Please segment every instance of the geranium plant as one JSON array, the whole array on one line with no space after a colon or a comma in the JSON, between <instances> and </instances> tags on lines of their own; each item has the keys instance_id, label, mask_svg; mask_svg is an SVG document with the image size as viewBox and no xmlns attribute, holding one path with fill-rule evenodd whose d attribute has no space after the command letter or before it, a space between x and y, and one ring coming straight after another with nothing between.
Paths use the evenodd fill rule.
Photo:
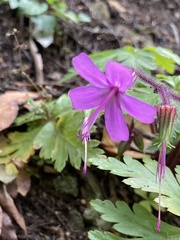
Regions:
<instances>
[{"instance_id":1,"label":"geranium plant","mask_svg":"<svg viewBox=\"0 0 180 240\"><path fill-rule=\"evenodd\" d=\"M160 232L161 228L161 206L165 206L163 203L163 194L166 178L166 151L167 146L170 148L175 147L170 143L173 132L173 127L178 115L175 101L179 103L180 99L179 94L170 89L163 83L159 82L135 68L129 68L124 66L117 62L109 60L106 64L105 73L100 70L85 53L82 53L72 59L73 64L75 69L90 85L76 88L70 91L69 95L74 109L81 110L95 109L89 117L85 117L84 122L80 129L79 134L85 144L85 148L88 141L90 141L90 131L96 120L100 112L104 110L106 129L111 139L117 142L128 141L130 136L128 128L123 116L123 110L136 119L147 124L152 123L156 120L158 132L155 145L159 148L159 156L157 166L152 168L151 163L152 160L147 162L145 166L148 170L154 171L151 177L151 181L146 189L142 186L142 182L138 182L135 177L136 184L133 187L148 191L159 192L158 203L158 217L156 227L153 228L153 217L138 206L134 205L134 213L131 212L129 208L122 203L117 201L116 208L108 201L102 202L98 200L90 202L102 215L103 219L108 221L118 223L113 226L117 231L135 237L141 237L147 240L153 232L155 239L159 239L156 232ZM121 163L114 159L89 159L92 163L102 169L111 171L111 173L126 177L135 176L130 173L136 174L138 171L140 179L144 178L144 184L146 184L146 174L144 175L145 170L141 164L139 164L140 172L137 163L136 168L130 165L127 171L117 171L117 166ZM156 95L161 100L157 100L156 104L152 105L141 100L131 95L131 89L139 80L144 84L148 85L156 91ZM117 238L108 232L103 235L98 232L90 232L89 239L125 239L123 238ZM162 225L166 228L161 235L175 234L175 239L180 236L180 230L169 226ZM137 232L136 225L132 222L142 221ZM143 228L147 226L148 222L151 222L152 229L149 225L145 234ZM173 213L180 215L177 204ZM85 161L84 172L86 173L87 156L85 156ZM173 178L178 191L179 183ZM180 206L180 196L176 202ZM130 232L127 231L128 225L131 230ZM176 170L179 177L178 168ZM171 233L167 231L171 228ZM146 222L143 218L147 218ZM153 191L151 188L153 185Z\"/></svg>"}]
</instances>

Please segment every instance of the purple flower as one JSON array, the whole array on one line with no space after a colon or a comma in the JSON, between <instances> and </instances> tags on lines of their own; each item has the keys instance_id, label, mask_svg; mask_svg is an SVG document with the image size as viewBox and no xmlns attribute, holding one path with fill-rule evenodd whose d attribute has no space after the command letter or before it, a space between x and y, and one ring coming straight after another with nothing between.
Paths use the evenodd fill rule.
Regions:
<instances>
[{"instance_id":1,"label":"purple flower","mask_svg":"<svg viewBox=\"0 0 180 240\"><path fill-rule=\"evenodd\" d=\"M156 114L156 107L149 104L143 102L127 94L126 92L133 84L135 76L131 71L131 70L115 61L108 61L106 65L106 69L104 73L99 69L85 53L82 53L77 56L73 58L72 62L74 67L79 74L83 78L90 83L90 85L78 87L70 91L69 94L74 109L81 110L86 110L90 109L95 108L94 112L86 119L81 127L81 135L83 142L90 140L90 131L96 120L103 109L105 112L105 123L107 131L112 140L119 142L120 140L127 141L129 138L129 131L123 116L122 110L123 110L130 115L140 121L148 124L153 122Z\"/></svg>"}]
</instances>

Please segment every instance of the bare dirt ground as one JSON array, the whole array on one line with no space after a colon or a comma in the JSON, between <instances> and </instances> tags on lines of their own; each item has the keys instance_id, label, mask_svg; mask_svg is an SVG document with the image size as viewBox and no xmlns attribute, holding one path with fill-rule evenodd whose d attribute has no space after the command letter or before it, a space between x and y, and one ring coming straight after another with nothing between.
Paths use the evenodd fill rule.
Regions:
<instances>
[{"instance_id":1,"label":"bare dirt ground","mask_svg":"<svg viewBox=\"0 0 180 240\"><path fill-rule=\"evenodd\" d=\"M58 29L62 34L55 34L55 42L45 50L37 44L38 48L43 60L44 84L49 90L51 95L55 97L68 90L75 85L74 81L67 83L59 84L58 81L68 69L71 65L71 58L83 50L88 53L108 49L112 49L121 47L125 45L131 45L138 47L153 45L172 49L176 54L180 54L180 4L178 0L154 0L150 1L142 0L123 0L119 1L107 0L101 1L79 0L66 0L69 8L77 13L84 12L90 15L92 19L91 23L75 23L65 20L59 20ZM101 198L108 197L113 200L120 199L125 201L131 204L139 199L128 187L122 184L119 187L119 179L112 177L108 177L103 174L97 174L97 170L89 171L88 175L84 177L77 171L69 167L62 174L45 174L41 168L38 169L39 178L32 178L31 189L25 198L20 196L15 200L19 210L25 218L28 233L26 237L17 225L18 239L39 240L70 240L87 239L87 230L96 227L91 219L86 216L85 209L89 206L88 201L93 198L98 196L93 192L94 184L99 190ZM17 73L20 63L17 47L14 37L11 33L14 27L18 30L19 43L24 45L22 53L22 60L24 68L26 68L31 77L35 79L35 72L33 58L29 50L28 44L29 38L29 26L28 19L22 17L18 17L15 11L10 10L7 5L1 5L0 10L0 92L3 93L8 90L13 90L32 89L32 87L23 76ZM76 184L75 188L77 193L73 194L74 190L70 191L70 186L58 186L58 179L65 179L70 172ZM70 193L64 192L65 187L69 188ZM103 189L102 184L109 186L109 188ZM177 225L176 220L171 220L172 224Z\"/></svg>"}]
</instances>

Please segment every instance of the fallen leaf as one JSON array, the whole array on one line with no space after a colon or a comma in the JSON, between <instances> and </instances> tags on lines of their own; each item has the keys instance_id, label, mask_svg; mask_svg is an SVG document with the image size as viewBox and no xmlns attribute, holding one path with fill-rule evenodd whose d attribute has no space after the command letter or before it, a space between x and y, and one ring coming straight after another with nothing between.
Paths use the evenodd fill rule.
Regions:
<instances>
[{"instance_id":1,"label":"fallen leaf","mask_svg":"<svg viewBox=\"0 0 180 240\"><path fill-rule=\"evenodd\" d=\"M46 173L57 174L57 171L53 168L55 167L53 167L46 165L44 167L44 172Z\"/></svg>"},{"instance_id":2,"label":"fallen leaf","mask_svg":"<svg viewBox=\"0 0 180 240\"><path fill-rule=\"evenodd\" d=\"M0 98L1 103L0 101L0 131L1 131L7 128L12 124L18 113L19 108L17 104L12 102L13 103L9 102L5 102L3 103Z\"/></svg>"},{"instance_id":3,"label":"fallen leaf","mask_svg":"<svg viewBox=\"0 0 180 240\"><path fill-rule=\"evenodd\" d=\"M19 212L15 205L15 204L13 200L9 194L6 189L6 187L2 182L0 185L0 205L4 211L16 221L16 222L21 228L24 232L26 234L27 232L26 225L23 217ZM8 240L10 240L9 238Z\"/></svg>"},{"instance_id":4,"label":"fallen leaf","mask_svg":"<svg viewBox=\"0 0 180 240\"><path fill-rule=\"evenodd\" d=\"M108 2L110 6L111 7L115 9L119 12L121 13L125 13L127 11L125 7L122 6L118 1L114 0L108 0Z\"/></svg>"},{"instance_id":5,"label":"fallen leaf","mask_svg":"<svg viewBox=\"0 0 180 240\"><path fill-rule=\"evenodd\" d=\"M17 188L18 194L19 192L22 196L26 196L30 189L31 183L30 175L26 172L22 170L23 171L20 171L16 179Z\"/></svg>"},{"instance_id":6,"label":"fallen leaf","mask_svg":"<svg viewBox=\"0 0 180 240\"><path fill-rule=\"evenodd\" d=\"M124 152L123 155L125 156L129 156L135 159L141 159L146 158L151 156L147 154L146 154L131 150L128 150Z\"/></svg>"},{"instance_id":7,"label":"fallen leaf","mask_svg":"<svg viewBox=\"0 0 180 240\"><path fill-rule=\"evenodd\" d=\"M0 96L0 103L5 102L9 102L7 103L13 102L19 104L21 104L25 102L29 99L34 99L38 98L38 93L34 92L30 92L10 91L6 91L5 93Z\"/></svg>"},{"instance_id":8,"label":"fallen leaf","mask_svg":"<svg viewBox=\"0 0 180 240\"><path fill-rule=\"evenodd\" d=\"M17 104L21 104L27 101L28 99L33 98L33 99L38 97L38 94L34 92L27 92L11 91L7 91L7 92L1 95L0 98L0 131L1 131L7 128L12 124L18 113L19 108Z\"/></svg>"},{"instance_id":9,"label":"fallen leaf","mask_svg":"<svg viewBox=\"0 0 180 240\"><path fill-rule=\"evenodd\" d=\"M2 223L3 215L1 205L0 208L0 235L1 237L2 229Z\"/></svg>"},{"instance_id":10,"label":"fallen leaf","mask_svg":"<svg viewBox=\"0 0 180 240\"><path fill-rule=\"evenodd\" d=\"M31 183L30 175L25 171L24 170L20 170L18 175L16 179L12 182L7 185L7 189L9 194L14 198L16 198L18 194L18 193L22 195L22 196L26 196L30 189Z\"/></svg>"},{"instance_id":11,"label":"fallen leaf","mask_svg":"<svg viewBox=\"0 0 180 240\"><path fill-rule=\"evenodd\" d=\"M11 219L8 215L8 214L3 211L2 214L2 228L1 237L0 239L3 240L16 240L18 239L13 225Z\"/></svg>"},{"instance_id":12,"label":"fallen leaf","mask_svg":"<svg viewBox=\"0 0 180 240\"><path fill-rule=\"evenodd\" d=\"M108 155L112 156L116 156L118 152L117 143L112 140L109 136L105 127L103 130L103 135L102 139L101 144Z\"/></svg>"}]
</instances>

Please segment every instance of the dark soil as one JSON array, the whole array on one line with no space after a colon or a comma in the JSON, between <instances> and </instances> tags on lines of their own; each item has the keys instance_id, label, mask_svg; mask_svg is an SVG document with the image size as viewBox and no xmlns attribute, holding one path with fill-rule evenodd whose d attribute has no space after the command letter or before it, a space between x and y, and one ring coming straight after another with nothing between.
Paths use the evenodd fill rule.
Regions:
<instances>
[{"instance_id":1,"label":"dark soil","mask_svg":"<svg viewBox=\"0 0 180 240\"><path fill-rule=\"evenodd\" d=\"M168 48L174 51L175 53L180 54L180 38L179 34L180 24L180 2L177 0L153 0L149 1L143 0L131 0L113 1L107 0L101 1L79 0L67 0L70 9L78 13L83 11L92 17L92 23L73 23L67 20L59 20L57 29L61 34L55 34L55 43L46 49L43 48L37 44L43 60L45 81L44 84L52 96L57 97L63 92L67 92L76 83L73 81L62 85L57 82L71 65L71 58L83 50L88 53L102 50L121 47L128 44L138 47L153 45ZM111 188L114 180L119 185L120 181L115 178L113 180L102 174L102 178L96 176L96 169L84 177L73 169L70 168L69 173L74 176L77 182L77 194L66 194L62 189L57 187L57 179L63 179L67 172L59 174L47 174L45 177L43 171L40 175L40 179L33 178L30 193L24 198L20 196L16 199L16 203L20 211L24 217L27 225L28 234L26 238L17 226L18 239L51 240L70 240L87 239L87 230L96 226L84 217L85 208L89 206L89 200L98 196L93 192L92 183L96 180L96 186L100 191L100 197L108 197L114 200L119 198L131 204L138 199L136 195L132 196L133 192L126 186L121 184L117 192ZM16 11L11 11L7 5L0 5L0 88L1 94L7 90L15 90L32 89L32 87L22 75L16 72L20 65L19 54L15 40L12 34L13 27L18 30L17 36L22 48L22 63L28 74L35 79L35 72L33 60L28 48L29 30L29 23L27 18L17 16ZM119 5L112 5L113 2L119 3ZM109 188L101 188L103 184Z\"/></svg>"}]
</instances>

